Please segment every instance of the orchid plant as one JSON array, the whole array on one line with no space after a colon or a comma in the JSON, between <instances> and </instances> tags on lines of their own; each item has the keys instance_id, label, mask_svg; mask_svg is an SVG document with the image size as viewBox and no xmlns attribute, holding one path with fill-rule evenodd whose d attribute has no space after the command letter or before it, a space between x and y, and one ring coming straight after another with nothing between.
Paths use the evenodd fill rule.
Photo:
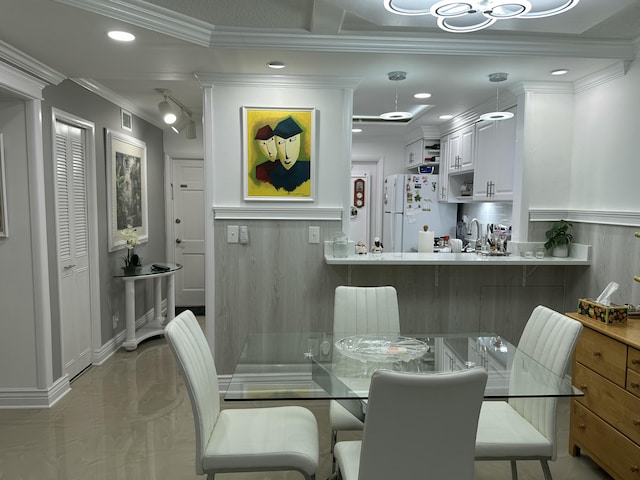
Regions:
<instances>
[{"instance_id":1,"label":"orchid plant","mask_svg":"<svg viewBox=\"0 0 640 480\"><path fill-rule=\"evenodd\" d=\"M121 233L126 243L127 251L127 255L122 257L125 265L124 269L131 269L141 265L140 262L140 258L135 252L136 247L139 242L138 236L136 230L130 225L128 225L127 228L123 229Z\"/></svg>"}]
</instances>

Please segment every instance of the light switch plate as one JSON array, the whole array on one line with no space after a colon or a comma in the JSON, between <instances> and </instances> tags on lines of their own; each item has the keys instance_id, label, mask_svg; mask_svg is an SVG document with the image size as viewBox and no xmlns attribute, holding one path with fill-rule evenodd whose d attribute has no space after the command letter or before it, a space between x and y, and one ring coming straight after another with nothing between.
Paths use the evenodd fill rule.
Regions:
<instances>
[{"instance_id":1,"label":"light switch plate","mask_svg":"<svg viewBox=\"0 0 640 480\"><path fill-rule=\"evenodd\" d=\"M227 226L227 242L230 243L238 243L239 241L238 236L239 238L239 227L236 225L231 225Z\"/></svg>"},{"instance_id":2,"label":"light switch plate","mask_svg":"<svg viewBox=\"0 0 640 480\"><path fill-rule=\"evenodd\" d=\"M318 226L310 226L309 229L309 234L308 243L314 244L320 243L320 227Z\"/></svg>"},{"instance_id":3,"label":"light switch plate","mask_svg":"<svg viewBox=\"0 0 640 480\"><path fill-rule=\"evenodd\" d=\"M239 233L239 239L241 244L249 244L248 227L246 226L240 226Z\"/></svg>"}]
</instances>

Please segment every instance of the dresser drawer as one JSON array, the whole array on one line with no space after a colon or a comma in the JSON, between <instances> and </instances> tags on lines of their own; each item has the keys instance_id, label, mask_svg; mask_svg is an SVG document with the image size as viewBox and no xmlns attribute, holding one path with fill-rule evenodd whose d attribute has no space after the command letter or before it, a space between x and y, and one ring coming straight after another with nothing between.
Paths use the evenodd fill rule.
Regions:
<instances>
[{"instance_id":1,"label":"dresser drawer","mask_svg":"<svg viewBox=\"0 0 640 480\"><path fill-rule=\"evenodd\" d=\"M627 359L627 346L611 338L601 334L589 328L584 328L581 335L576 348L575 359L584 365L599 373L616 384L624 388L625 386Z\"/></svg>"},{"instance_id":2,"label":"dresser drawer","mask_svg":"<svg viewBox=\"0 0 640 480\"><path fill-rule=\"evenodd\" d=\"M636 443L640 443L640 399L622 388L618 387L583 365L577 362L574 366L575 370L572 375L574 385L584 392L584 396L577 399L577 400Z\"/></svg>"},{"instance_id":3,"label":"dresser drawer","mask_svg":"<svg viewBox=\"0 0 640 480\"><path fill-rule=\"evenodd\" d=\"M627 372L627 382L626 389L640 398L640 373L634 371L630 369Z\"/></svg>"},{"instance_id":4,"label":"dresser drawer","mask_svg":"<svg viewBox=\"0 0 640 480\"><path fill-rule=\"evenodd\" d=\"M629 346L628 351L627 367L632 370L640 374L640 350L630 347Z\"/></svg>"},{"instance_id":5,"label":"dresser drawer","mask_svg":"<svg viewBox=\"0 0 640 480\"><path fill-rule=\"evenodd\" d=\"M601 465L616 477L622 480L640 480L640 447L631 441L578 402L573 400L571 410L571 422L570 426L572 439Z\"/></svg>"}]
</instances>

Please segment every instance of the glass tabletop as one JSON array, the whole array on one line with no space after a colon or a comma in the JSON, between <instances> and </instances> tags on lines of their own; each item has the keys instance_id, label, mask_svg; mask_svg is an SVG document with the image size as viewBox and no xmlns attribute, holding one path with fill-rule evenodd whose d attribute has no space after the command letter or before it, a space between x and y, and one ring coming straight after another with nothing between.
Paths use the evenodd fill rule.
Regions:
<instances>
[{"instance_id":1,"label":"glass tabletop","mask_svg":"<svg viewBox=\"0 0 640 480\"><path fill-rule=\"evenodd\" d=\"M519 397L549 397L578 396L583 394L571 385L569 377L558 376L496 334L366 334L343 334L338 337L325 333L264 333L249 334L224 398L228 401L257 400L272 400L329 399L366 401L371 377L374 371L381 368L423 374L434 374L480 366L489 372L484 399L501 399Z\"/></svg>"},{"instance_id":2,"label":"glass tabletop","mask_svg":"<svg viewBox=\"0 0 640 480\"><path fill-rule=\"evenodd\" d=\"M123 267L112 276L116 277L136 277L153 275L164 274L179 270L184 267L180 264L161 262L158 263L143 265L132 270L125 270Z\"/></svg>"}]
</instances>

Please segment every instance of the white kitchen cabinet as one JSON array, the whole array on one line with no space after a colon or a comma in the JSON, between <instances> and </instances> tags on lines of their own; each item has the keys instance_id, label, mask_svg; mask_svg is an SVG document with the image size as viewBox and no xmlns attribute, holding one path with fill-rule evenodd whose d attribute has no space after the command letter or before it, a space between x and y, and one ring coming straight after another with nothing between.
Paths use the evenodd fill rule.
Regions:
<instances>
[{"instance_id":1,"label":"white kitchen cabinet","mask_svg":"<svg viewBox=\"0 0 640 480\"><path fill-rule=\"evenodd\" d=\"M439 165L440 155L440 140L428 139L419 139L406 146L405 151L405 164L407 169L413 169L423 165L431 165L435 166ZM437 146L439 148L432 148Z\"/></svg>"},{"instance_id":2,"label":"white kitchen cabinet","mask_svg":"<svg viewBox=\"0 0 640 480\"><path fill-rule=\"evenodd\" d=\"M516 122L513 118L508 120L496 121L483 121L476 124L476 146L475 155L473 201L513 201L515 148L516 144Z\"/></svg>"},{"instance_id":3,"label":"white kitchen cabinet","mask_svg":"<svg viewBox=\"0 0 640 480\"><path fill-rule=\"evenodd\" d=\"M449 143L449 147L448 170L450 175L472 171L474 167L474 155L475 125L472 124L459 130L455 131L448 135Z\"/></svg>"}]
</instances>

